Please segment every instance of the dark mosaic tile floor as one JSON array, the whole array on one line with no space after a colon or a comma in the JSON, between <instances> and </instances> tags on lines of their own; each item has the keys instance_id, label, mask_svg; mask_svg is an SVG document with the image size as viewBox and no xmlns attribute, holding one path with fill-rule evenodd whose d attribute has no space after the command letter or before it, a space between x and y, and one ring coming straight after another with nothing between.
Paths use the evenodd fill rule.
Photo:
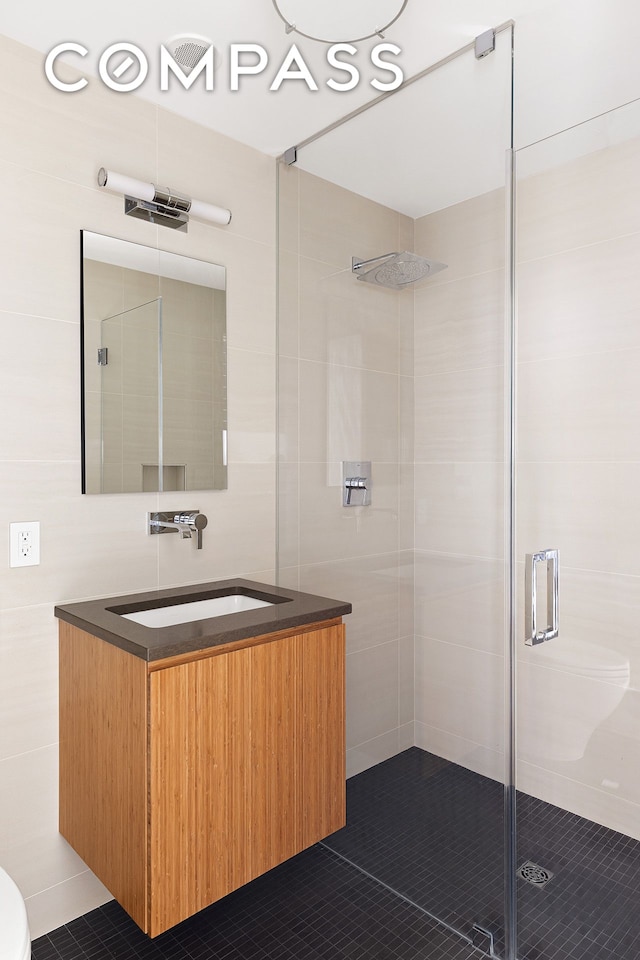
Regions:
<instances>
[{"instance_id":1,"label":"dark mosaic tile floor","mask_svg":"<svg viewBox=\"0 0 640 960\"><path fill-rule=\"evenodd\" d=\"M480 960L483 954L425 914L425 909L470 939L475 922L495 932L498 952L502 954L503 866L503 791L501 785L414 748L348 781L348 827L152 941L141 932L114 901L33 942L33 960L331 960ZM521 960L635 960L640 957L640 843L533 798L518 794L519 862L532 861L555 874L542 888L518 880Z\"/></svg>"},{"instance_id":2,"label":"dark mosaic tile floor","mask_svg":"<svg viewBox=\"0 0 640 960\"><path fill-rule=\"evenodd\" d=\"M416 908L378 884L322 846L315 846L153 940L144 935L114 901L33 942L33 960L371 960L482 960L483 955Z\"/></svg>"},{"instance_id":3,"label":"dark mosaic tile floor","mask_svg":"<svg viewBox=\"0 0 640 960\"><path fill-rule=\"evenodd\" d=\"M348 781L348 826L325 841L334 849L468 937L475 922L495 932L497 950L502 954L503 874L503 786L414 747ZM517 794L518 866L528 860L554 873L552 880L541 888L518 879L519 957L523 960L632 960L640 959L640 842L526 795Z\"/></svg>"}]
</instances>

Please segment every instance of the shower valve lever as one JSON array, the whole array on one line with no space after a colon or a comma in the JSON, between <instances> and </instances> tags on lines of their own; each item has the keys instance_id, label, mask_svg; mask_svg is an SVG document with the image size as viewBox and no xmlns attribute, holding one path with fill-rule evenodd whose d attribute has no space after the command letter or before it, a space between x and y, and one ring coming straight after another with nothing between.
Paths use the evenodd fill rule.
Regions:
<instances>
[{"instance_id":1,"label":"shower valve lever","mask_svg":"<svg viewBox=\"0 0 640 960\"><path fill-rule=\"evenodd\" d=\"M343 506L347 507L360 506L368 506L371 502L371 462L343 461L343 473L342 477L343 487Z\"/></svg>"}]
</instances>

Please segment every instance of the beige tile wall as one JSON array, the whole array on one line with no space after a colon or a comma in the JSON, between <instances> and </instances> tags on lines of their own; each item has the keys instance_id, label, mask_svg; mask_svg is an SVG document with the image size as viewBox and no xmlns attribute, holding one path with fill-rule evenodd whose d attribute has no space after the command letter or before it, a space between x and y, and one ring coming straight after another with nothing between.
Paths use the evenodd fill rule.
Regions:
<instances>
[{"instance_id":1,"label":"beige tile wall","mask_svg":"<svg viewBox=\"0 0 640 960\"><path fill-rule=\"evenodd\" d=\"M0 296L0 404L6 413L0 425L0 485L5 521L0 530L0 553L7 558L9 521L40 520L42 561L38 567L9 569L7 561L0 582L0 862L14 877L26 898L32 934L37 936L109 899L108 893L57 833L57 630L52 607L60 602L243 574L273 582L275 575L275 176L274 160L129 95L111 93L95 81L80 93L65 96L46 83L40 54L0 37L0 100L1 106L0 171L5 187L5 216L0 236L3 281ZM171 494L80 495L79 235L81 228L227 265L228 276L229 489L199 492L184 503ZM192 221L187 236L123 216L123 199L98 189L95 176L101 164L140 179L172 184L194 196L232 208L233 222L226 229ZM197 507L210 518L202 551L178 537L150 538L144 529L147 510Z\"/></svg>"},{"instance_id":2,"label":"beige tile wall","mask_svg":"<svg viewBox=\"0 0 640 960\"><path fill-rule=\"evenodd\" d=\"M293 167L280 169L279 384L279 548L282 583L352 602L354 612L347 619L347 719L348 775L352 775L414 744L413 679L413 380L412 357L413 297L409 291L397 292L358 282L351 272L351 256L367 258L413 245L412 220ZM373 504L365 508L342 508L341 467L342 460L372 460Z\"/></svg>"},{"instance_id":3,"label":"beige tile wall","mask_svg":"<svg viewBox=\"0 0 640 960\"><path fill-rule=\"evenodd\" d=\"M574 138L589 131L585 127L523 151L518 156L519 259L518 338L518 557L539 548L558 547L560 558L559 638L535 650L519 644L519 786L528 792L640 839L640 712L638 640L640 514L637 503L640 478L639 416L640 412L640 327L638 320L639 187L640 139L633 138L567 162ZM602 120L619 138L624 129L621 116ZM521 589L524 573L521 563L517 580Z\"/></svg>"},{"instance_id":4,"label":"beige tile wall","mask_svg":"<svg viewBox=\"0 0 640 960\"><path fill-rule=\"evenodd\" d=\"M416 253L448 263L448 268L415 291L415 694L416 744L494 779L502 779L504 763L504 365L504 192L497 190L416 220Z\"/></svg>"}]
</instances>

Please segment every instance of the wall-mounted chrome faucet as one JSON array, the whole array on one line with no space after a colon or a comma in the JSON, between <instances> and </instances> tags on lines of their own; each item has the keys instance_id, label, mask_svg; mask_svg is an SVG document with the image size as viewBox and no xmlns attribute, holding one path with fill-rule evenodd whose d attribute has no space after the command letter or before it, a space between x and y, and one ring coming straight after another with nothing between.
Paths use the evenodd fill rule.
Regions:
<instances>
[{"instance_id":1,"label":"wall-mounted chrome faucet","mask_svg":"<svg viewBox=\"0 0 640 960\"><path fill-rule=\"evenodd\" d=\"M148 513L148 526L150 535L178 532L183 539L197 537L197 549L202 549L203 530L207 525L208 521L206 516L195 509L194 511Z\"/></svg>"}]
</instances>

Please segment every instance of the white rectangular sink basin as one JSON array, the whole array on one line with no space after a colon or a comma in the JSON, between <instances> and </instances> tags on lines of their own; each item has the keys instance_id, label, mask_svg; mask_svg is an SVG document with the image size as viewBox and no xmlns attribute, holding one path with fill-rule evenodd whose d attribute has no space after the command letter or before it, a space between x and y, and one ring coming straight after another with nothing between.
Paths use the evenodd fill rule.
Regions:
<instances>
[{"instance_id":1,"label":"white rectangular sink basin","mask_svg":"<svg viewBox=\"0 0 640 960\"><path fill-rule=\"evenodd\" d=\"M125 618L152 628L159 628L252 610L274 605L270 602L241 594L233 594L197 601L180 603L138 611L121 615Z\"/></svg>"}]
</instances>

